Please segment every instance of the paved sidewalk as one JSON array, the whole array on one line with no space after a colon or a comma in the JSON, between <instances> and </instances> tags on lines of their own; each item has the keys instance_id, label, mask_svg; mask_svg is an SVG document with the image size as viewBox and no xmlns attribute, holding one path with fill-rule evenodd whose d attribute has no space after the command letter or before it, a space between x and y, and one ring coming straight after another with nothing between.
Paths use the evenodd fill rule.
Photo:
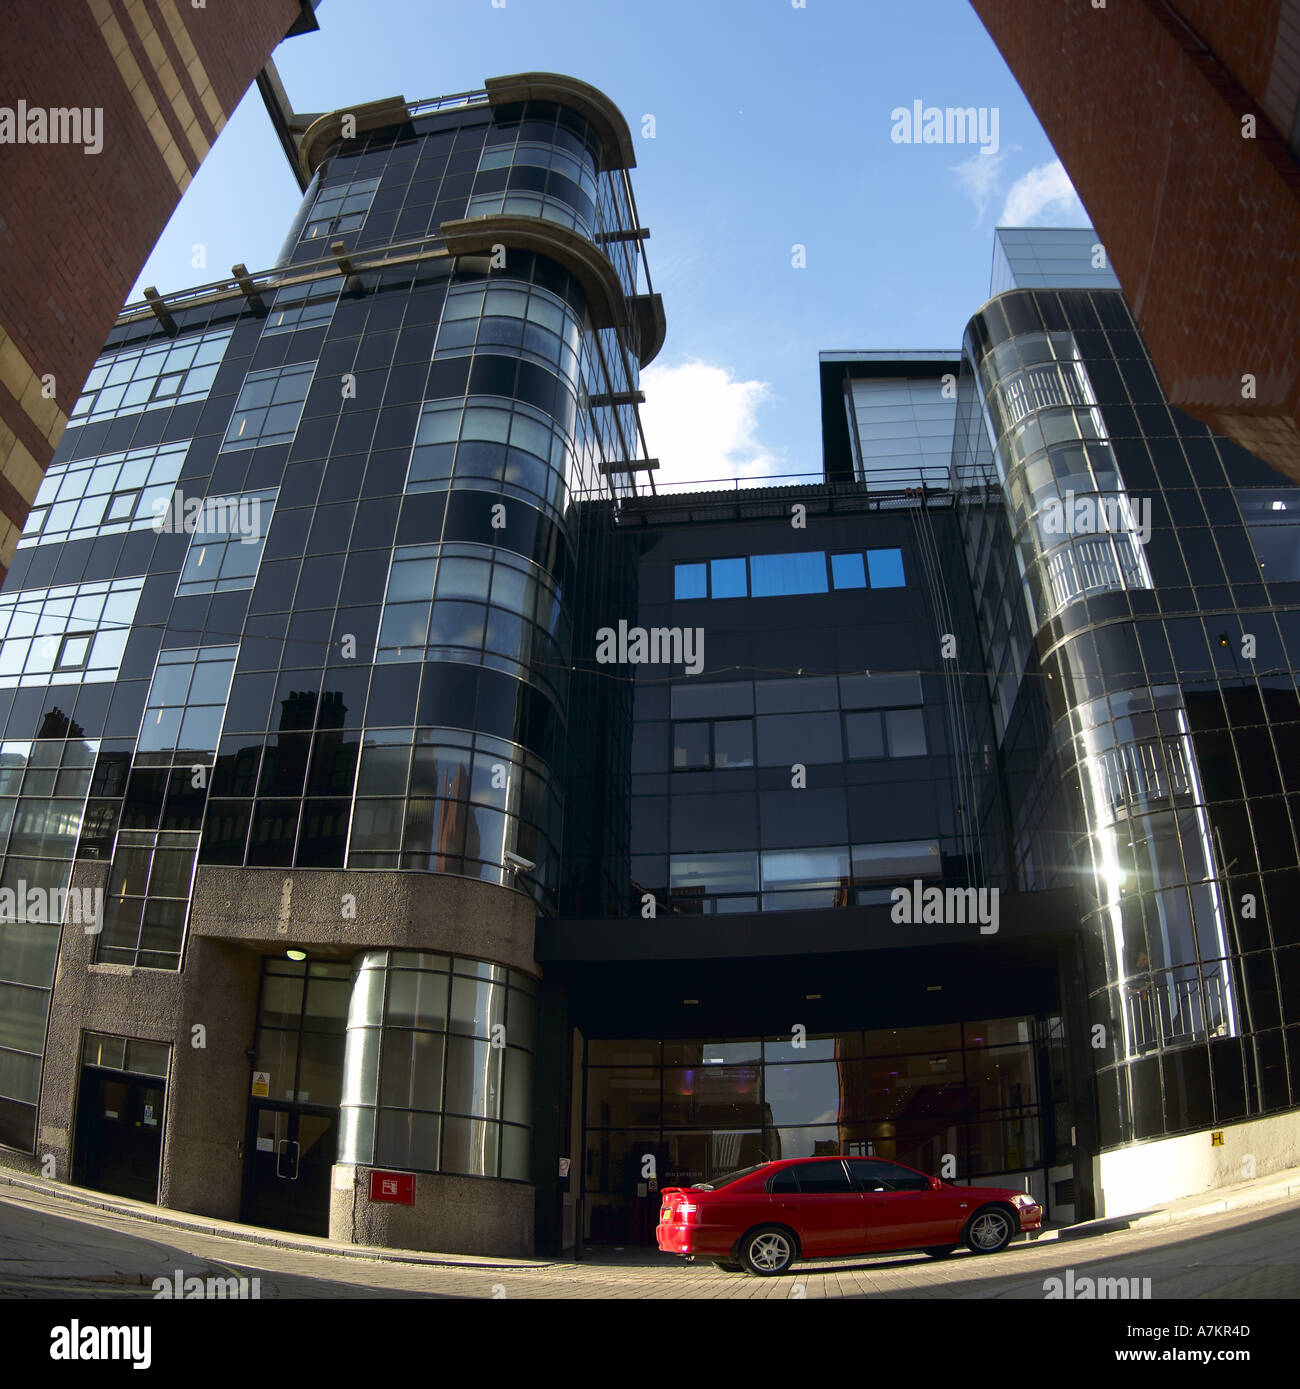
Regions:
<instances>
[{"instance_id":1,"label":"paved sidewalk","mask_svg":"<svg viewBox=\"0 0 1300 1389\"><path fill-rule=\"evenodd\" d=\"M0 1271L22 1276L137 1283L172 1274L183 1254L165 1241L166 1229L197 1232L257 1245L347 1259L479 1270L521 1271L573 1266L570 1261L508 1259L339 1244L322 1237L296 1235L162 1208L0 1169L0 1210L72 1215L95 1212L158 1226L158 1240L148 1242L156 1252L156 1271L140 1271L139 1235L131 1233L129 1251L125 1232L120 1263L105 1254L102 1241L91 1248L71 1235L48 1258L22 1259L22 1220L0 1214ZM1092 1238L1119 1230L1151 1227L1275 1203L1300 1200L1300 1167L1248 1182L1183 1198L1149 1210L1044 1230L1031 1243ZM628 1248L624 1256L631 1261L653 1259L658 1251ZM603 1260L611 1251L600 1251Z\"/></svg>"},{"instance_id":2,"label":"paved sidewalk","mask_svg":"<svg viewBox=\"0 0 1300 1389\"><path fill-rule=\"evenodd\" d=\"M1147 1210L1047 1230L1039 1238L1076 1239L1106 1234L1116 1230L1145 1228L1277 1202L1300 1200L1300 1167L1285 1170L1257 1179L1188 1196Z\"/></svg>"},{"instance_id":3,"label":"paved sidewalk","mask_svg":"<svg viewBox=\"0 0 1300 1389\"><path fill-rule=\"evenodd\" d=\"M26 1197L38 1198L42 1211L74 1215L96 1211L160 1226L158 1250L167 1250L166 1267L149 1276L171 1276L178 1253L164 1242L166 1228L203 1233L252 1244L346 1258L484 1270L525 1270L549 1267L550 1261L448 1254L341 1244L323 1237L300 1235L187 1213L6 1171L0 1168L0 1203L11 1201L28 1209ZM71 1241L50 1263L46 1272L34 1267L20 1270L9 1221L0 1213L0 1271L21 1271L30 1276L139 1280L139 1252L130 1255L131 1274L95 1258ZM75 1273L68 1270L76 1265L81 1270Z\"/></svg>"}]
</instances>

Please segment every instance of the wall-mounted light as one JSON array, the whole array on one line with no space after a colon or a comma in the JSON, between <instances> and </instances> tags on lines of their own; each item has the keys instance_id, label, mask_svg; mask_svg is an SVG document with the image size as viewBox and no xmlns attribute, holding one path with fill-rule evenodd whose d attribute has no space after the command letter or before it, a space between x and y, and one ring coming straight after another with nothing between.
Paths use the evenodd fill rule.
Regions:
<instances>
[{"instance_id":1,"label":"wall-mounted light","mask_svg":"<svg viewBox=\"0 0 1300 1389\"><path fill-rule=\"evenodd\" d=\"M307 960L306 952L294 949L287 949L285 953L287 958L292 961L299 962Z\"/></svg>"}]
</instances>

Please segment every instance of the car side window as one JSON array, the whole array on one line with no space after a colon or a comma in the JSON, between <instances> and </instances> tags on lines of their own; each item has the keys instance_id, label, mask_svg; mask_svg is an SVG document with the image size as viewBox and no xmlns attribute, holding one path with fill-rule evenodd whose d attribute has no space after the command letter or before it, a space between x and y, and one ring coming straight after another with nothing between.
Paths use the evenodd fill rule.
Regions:
<instances>
[{"instance_id":1,"label":"car side window","mask_svg":"<svg viewBox=\"0 0 1300 1389\"><path fill-rule=\"evenodd\" d=\"M857 1190L846 1173L842 1162L838 1159L800 1164L797 1169L799 1189L803 1194L848 1194Z\"/></svg>"},{"instance_id":2,"label":"car side window","mask_svg":"<svg viewBox=\"0 0 1300 1389\"><path fill-rule=\"evenodd\" d=\"M930 1181L925 1176L899 1165L880 1160L866 1159L850 1159L847 1164L858 1190L872 1191L882 1188L887 1191L930 1190Z\"/></svg>"},{"instance_id":3,"label":"car side window","mask_svg":"<svg viewBox=\"0 0 1300 1389\"><path fill-rule=\"evenodd\" d=\"M768 1191L773 1194L799 1192L799 1186L796 1168L790 1167L779 1170L768 1182Z\"/></svg>"}]
</instances>

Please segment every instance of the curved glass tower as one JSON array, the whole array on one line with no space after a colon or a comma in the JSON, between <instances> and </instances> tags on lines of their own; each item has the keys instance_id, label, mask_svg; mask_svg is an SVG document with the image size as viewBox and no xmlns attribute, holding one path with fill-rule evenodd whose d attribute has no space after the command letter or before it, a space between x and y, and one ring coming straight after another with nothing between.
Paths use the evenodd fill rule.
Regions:
<instances>
[{"instance_id":1,"label":"curved glass tower","mask_svg":"<svg viewBox=\"0 0 1300 1389\"><path fill-rule=\"evenodd\" d=\"M1287 899L1296 857L1283 785L1289 775L1274 735L1297 718L1295 689L1276 617L1295 597L1283 571L1271 585L1253 544L1265 489L1278 490L1264 465L1167 406L1128 308L1118 290L1049 289L1012 288L992 298L967 326L955 459L962 484L968 552L977 587L998 740L1007 763L1041 768L1011 799L1009 880L1023 889L1071 887L1079 900L1081 957L1103 1179L1108 1150L1285 1108L1287 1100L1275 959L1295 935Z\"/></svg>"},{"instance_id":2,"label":"curved glass tower","mask_svg":"<svg viewBox=\"0 0 1300 1389\"><path fill-rule=\"evenodd\" d=\"M594 587L613 547L610 506L579 528L580 504L631 496L645 460L637 376L664 338L663 305L651 289L629 172L635 162L628 125L605 95L569 77L532 73L492 80L480 91L413 104L397 97L320 116L294 139L305 196L275 267L127 308L75 410L5 595L4 691L15 691L1 759L17 818L4 879L102 894L101 918L83 934L26 922L0 957L0 982L18 997L0 1044L0 1143L90 1185L122 1185L87 1157L127 1104L99 1100L122 1085L147 1109L131 1193L168 1204L364 1242L506 1254L531 1251L537 978L533 926L557 904L579 562ZM169 1043L189 1016L208 1030L202 1050ZM411 1176L410 1199L391 1199L375 1171Z\"/></svg>"}]
</instances>

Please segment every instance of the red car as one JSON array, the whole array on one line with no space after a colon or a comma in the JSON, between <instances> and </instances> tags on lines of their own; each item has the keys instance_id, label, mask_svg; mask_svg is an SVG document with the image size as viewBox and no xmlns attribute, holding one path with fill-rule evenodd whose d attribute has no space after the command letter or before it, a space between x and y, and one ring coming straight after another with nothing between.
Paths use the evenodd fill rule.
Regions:
<instances>
[{"instance_id":1,"label":"red car","mask_svg":"<svg viewBox=\"0 0 1300 1389\"><path fill-rule=\"evenodd\" d=\"M933 1257L947 1257L963 1243L976 1254L1003 1250L1016 1235L1040 1229L1043 1209L1028 1194L1011 1189L954 1185L902 1165L875 1157L780 1159L738 1171L689 1188L665 1188L656 1240L661 1251L713 1261L721 1269L764 1275L783 1274L795 1261L916 1248Z\"/></svg>"}]
</instances>

